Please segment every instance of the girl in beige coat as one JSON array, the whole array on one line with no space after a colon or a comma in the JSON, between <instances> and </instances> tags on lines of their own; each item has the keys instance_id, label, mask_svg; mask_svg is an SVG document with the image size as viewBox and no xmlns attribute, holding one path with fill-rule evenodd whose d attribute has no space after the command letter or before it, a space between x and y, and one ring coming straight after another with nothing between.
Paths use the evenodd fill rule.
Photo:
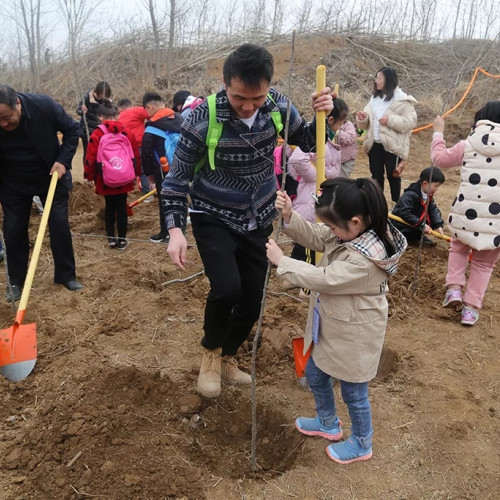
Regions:
<instances>
[{"instance_id":1,"label":"girl in beige coat","mask_svg":"<svg viewBox=\"0 0 500 500\"><path fill-rule=\"evenodd\" d=\"M398 77L395 69L390 67L383 67L377 72L374 82L374 88L372 97L363 111L358 111L356 117L358 127L367 131L363 147L369 157L370 171L373 177L384 190L384 171L386 172L393 202L397 202L400 196L401 186L400 172L395 175L395 169L401 161L408 159L411 132L417 122L417 116L414 106L417 102L413 97L406 94L398 87Z\"/></svg>"},{"instance_id":2,"label":"girl in beige coat","mask_svg":"<svg viewBox=\"0 0 500 500\"><path fill-rule=\"evenodd\" d=\"M394 274L400 257L406 247L406 240L387 220L387 203L378 185L369 179L334 178L321 183L322 194L316 200L316 213L323 223L310 223L293 211L290 198L284 193L278 191L276 206L282 213L287 235L303 246L324 254L318 267L286 257L274 241L270 239L267 245L267 255L270 261L278 266L277 274L297 286L311 289L310 309L306 327L304 353L312 346L312 351L306 369L306 376L315 398L317 414L315 418L300 417L296 421L297 430L306 435L323 437L332 441L339 441L342 437L342 423L337 416L331 377L340 380L342 396L347 405L352 425L352 432L349 440L329 445L326 451L331 460L344 464L372 457L372 434L371 411L368 395L368 381L375 377L385 335L388 309L386 298L388 276Z\"/></svg>"}]
</instances>

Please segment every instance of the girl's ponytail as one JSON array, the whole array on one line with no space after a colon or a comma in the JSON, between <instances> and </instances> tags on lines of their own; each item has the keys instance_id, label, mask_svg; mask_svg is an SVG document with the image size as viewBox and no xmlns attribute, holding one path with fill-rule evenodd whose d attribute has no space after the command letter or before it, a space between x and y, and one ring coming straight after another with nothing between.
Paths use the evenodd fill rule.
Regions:
<instances>
[{"instance_id":1,"label":"girl's ponytail","mask_svg":"<svg viewBox=\"0 0 500 500\"><path fill-rule=\"evenodd\" d=\"M371 226L384 245L388 256L392 256L395 252L395 246L389 236L387 231L388 217L388 209L387 202L379 185L370 179L364 178L357 178L356 183L364 194L368 208L371 221Z\"/></svg>"},{"instance_id":2,"label":"girl's ponytail","mask_svg":"<svg viewBox=\"0 0 500 500\"><path fill-rule=\"evenodd\" d=\"M371 226L384 245L388 256L392 256L395 252L395 247L387 232L388 206L380 186L370 179L366 178L351 179L339 177L322 182L321 187L322 192L316 203L316 210L319 217L345 229L348 225L348 221L355 216L362 216L367 230Z\"/></svg>"}]
</instances>

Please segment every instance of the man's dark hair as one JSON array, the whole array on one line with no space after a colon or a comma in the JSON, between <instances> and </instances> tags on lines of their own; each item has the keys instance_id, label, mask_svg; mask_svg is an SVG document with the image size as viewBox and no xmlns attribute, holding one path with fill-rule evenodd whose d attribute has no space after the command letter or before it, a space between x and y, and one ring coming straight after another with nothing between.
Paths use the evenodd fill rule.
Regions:
<instances>
[{"instance_id":1,"label":"man's dark hair","mask_svg":"<svg viewBox=\"0 0 500 500\"><path fill-rule=\"evenodd\" d=\"M273 57L265 47L259 45L247 43L242 45L230 54L224 63L223 70L223 75L226 86L230 86L232 78L238 78L247 86L253 88L259 88L262 79L270 83L273 77L274 67Z\"/></svg>"},{"instance_id":2,"label":"man's dark hair","mask_svg":"<svg viewBox=\"0 0 500 500\"><path fill-rule=\"evenodd\" d=\"M111 95L111 89L109 83L105 81L102 81L97 83L94 89L94 92L99 95L103 95L104 98L108 98L109 99Z\"/></svg>"},{"instance_id":3,"label":"man's dark hair","mask_svg":"<svg viewBox=\"0 0 500 500\"><path fill-rule=\"evenodd\" d=\"M378 90L375 81L374 86L373 97L381 97L386 94L385 100L388 101L392 99L394 95L394 92L398 85L398 78L397 73L395 68L391 67L381 67L376 73L383 73L385 80L385 84L383 90Z\"/></svg>"},{"instance_id":4,"label":"man's dark hair","mask_svg":"<svg viewBox=\"0 0 500 500\"><path fill-rule=\"evenodd\" d=\"M144 94L142 102L144 107L151 102L157 102L162 103L164 102L162 97L156 92L146 92L148 93Z\"/></svg>"},{"instance_id":5,"label":"man's dark hair","mask_svg":"<svg viewBox=\"0 0 500 500\"><path fill-rule=\"evenodd\" d=\"M13 88L9 86L4 84L0 84L0 104L5 104L11 108L11 109L15 109L17 102L18 97L16 92Z\"/></svg>"},{"instance_id":6,"label":"man's dark hair","mask_svg":"<svg viewBox=\"0 0 500 500\"><path fill-rule=\"evenodd\" d=\"M437 182L441 184L445 182L445 176L443 172L437 167L427 167L421 171L419 179L421 183L422 182L431 180L431 182ZM432 173L432 180L431 177L431 171Z\"/></svg>"},{"instance_id":7,"label":"man's dark hair","mask_svg":"<svg viewBox=\"0 0 500 500\"><path fill-rule=\"evenodd\" d=\"M123 98L123 99L118 100L117 104L118 108L128 108L132 106L132 104L131 100L127 98Z\"/></svg>"}]
</instances>

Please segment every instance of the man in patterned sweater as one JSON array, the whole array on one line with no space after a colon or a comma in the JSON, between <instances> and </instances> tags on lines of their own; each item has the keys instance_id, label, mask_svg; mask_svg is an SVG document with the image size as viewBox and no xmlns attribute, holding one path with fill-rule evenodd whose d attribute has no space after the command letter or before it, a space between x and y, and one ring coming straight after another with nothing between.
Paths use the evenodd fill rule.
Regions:
<instances>
[{"instance_id":1,"label":"man in patterned sweater","mask_svg":"<svg viewBox=\"0 0 500 500\"><path fill-rule=\"evenodd\" d=\"M181 230L187 217L188 194L191 200L190 215L193 232L210 284L205 310L203 346L204 350L197 386L200 393L207 397L218 397L221 390L221 379L232 384L251 385L251 376L239 370L234 358L240 346L246 339L259 316L267 266L265 243L272 232L272 224L277 215L274 205L276 188L273 154L278 134L271 112L280 111L283 125L286 118L287 98L270 87L274 68L272 55L264 47L245 43L227 57L223 69L224 89L216 94L216 118L224 126L215 150L215 165L212 169L208 160L206 139L209 122L208 103L204 102L194 109L183 124L172 167L163 183L162 196L170 238L168 252L174 264L183 270L186 263L187 242ZM305 151L311 151L315 146L315 125L306 123L292 104L289 125L289 142L298 146ZM329 114L333 106L329 88L312 95L313 109Z\"/></svg>"}]
</instances>

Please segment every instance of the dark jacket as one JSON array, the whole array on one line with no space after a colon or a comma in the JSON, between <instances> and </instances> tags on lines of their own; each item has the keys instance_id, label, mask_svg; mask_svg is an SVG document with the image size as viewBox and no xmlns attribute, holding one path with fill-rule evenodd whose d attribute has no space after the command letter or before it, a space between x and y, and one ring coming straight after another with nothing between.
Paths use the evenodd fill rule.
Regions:
<instances>
[{"instance_id":1,"label":"dark jacket","mask_svg":"<svg viewBox=\"0 0 500 500\"><path fill-rule=\"evenodd\" d=\"M277 142L277 135L271 112L277 111L281 112L282 124L286 124L287 98L271 88L270 95L261 106L251 129L237 117L230 105L225 90L218 92L216 99L216 119L223 124L223 130L215 151L215 170L210 168L207 156L206 138L209 122L208 105L206 101L195 107L183 123L180 139L176 148L173 164L163 183L162 194L168 227L183 227L186 219L189 194L193 209L207 213L215 217L237 233L245 234L249 232L253 220L257 221L257 227L264 228L270 225L278 215L274 205L277 190L273 155ZM312 151L316 144L315 122L307 123L300 115L295 107L291 104L288 143L299 146L304 152ZM196 167L204 159L204 165L199 171Z\"/></svg>"},{"instance_id":2,"label":"dark jacket","mask_svg":"<svg viewBox=\"0 0 500 500\"><path fill-rule=\"evenodd\" d=\"M25 119L26 132L47 168L47 175L56 161L66 166L67 171L60 181L64 185L69 189L72 189L71 163L78 145L78 134L79 128L78 123L65 112L61 105L57 103L49 96L37 94L28 94L18 93ZM0 141L8 138L8 133L0 129ZM57 132L62 132L62 144L59 140Z\"/></svg>"},{"instance_id":3,"label":"dark jacket","mask_svg":"<svg viewBox=\"0 0 500 500\"><path fill-rule=\"evenodd\" d=\"M86 133L85 123L83 115L84 115L82 108L83 103L87 108L87 113L85 113L85 117L87 124L89 135L101 124L101 122L98 116L98 112L100 105L104 103L104 99L98 100L97 99L95 103L90 101L90 95L93 90L92 88L85 94L83 98L80 102L78 107L76 111L81 118L80 123L80 137L86 137Z\"/></svg>"},{"instance_id":4,"label":"dark jacket","mask_svg":"<svg viewBox=\"0 0 500 500\"><path fill-rule=\"evenodd\" d=\"M413 183L405 190L392 211L393 214L403 219L414 228L419 228L424 221L425 207L426 203L422 197L421 182L419 181ZM425 223L429 225L433 230L444 226L444 222L442 218L441 213L431 196L429 204L427 216ZM402 232L408 231L410 228L396 221L392 221L395 226Z\"/></svg>"},{"instance_id":5,"label":"dark jacket","mask_svg":"<svg viewBox=\"0 0 500 500\"><path fill-rule=\"evenodd\" d=\"M142 139L141 158L143 171L145 175L154 175L161 167L155 156L155 150L159 158L165 155L165 141L162 137L146 132L145 132ZM157 111L150 120L146 123L146 127L151 126L155 127L164 131L180 133L183 120L180 114L175 112L169 108L164 108Z\"/></svg>"}]
</instances>

